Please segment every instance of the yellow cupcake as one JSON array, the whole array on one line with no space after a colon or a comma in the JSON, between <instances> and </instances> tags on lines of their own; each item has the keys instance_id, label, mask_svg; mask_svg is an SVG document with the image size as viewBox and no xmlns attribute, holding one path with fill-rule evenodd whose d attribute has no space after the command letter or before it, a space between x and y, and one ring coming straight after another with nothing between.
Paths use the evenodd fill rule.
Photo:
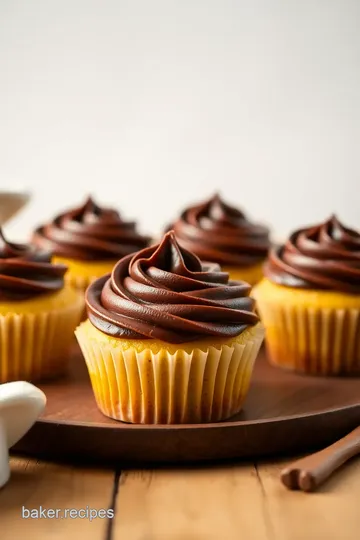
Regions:
<instances>
[{"instance_id":1,"label":"yellow cupcake","mask_svg":"<svg viewBox=\"0 0 360 540\"><path fill-rule=\"evenodd\" d=\"M33 235L32 242L39 248L51 251L55 256L55 261L66 265L69 269L66 275L66 281L75 288L84 292L92 281L110 272L116 262L122 257L145 247L149 242L149 238L141 235L137 232L135 223L123 221L116 210L98 206L90 196L82 206L60 214L51 222L36 229Z\"/></svg>"},{"instance_id":2,"label":"yellow cupcake","mask_svg":"<svg viewBox=\"0 0 360 540\"><path fill-rule=\"evenodd\" d=\"M18 244L11 244L6 241L0 231L0 365L0 383L18 380L25 380L33 382L63 374L66 370L68 353L73 340L74 330L79 323L83 307L82 296L70 286L64 286L64 275L67 267L50 263L50 255L38 252L27 246Z\"/></svg>"},{"instance_id":3,"label":"yellow cupcake","mask_svg":"<svg viewBox=\"0 0 360 540\"><path fill-rule=\"evenodd\" d=\"M244 281L252 285L256 284L263 276L263 264L267 256L270 246L269 231L267 227L253 223L240 210L225 203L218 194L209 200L185 209L169 229L173 229L178 240L182 246L196 254L202 261L219 264L223 271L230 273L230 279Z\"/></svg>"},{"instance_id":4,"label":"yellow cupcake","mask_svg":"<svg viewBox=\"0 0 360 540\"><path fill-rule=\"evenodd\" d=\"M65 281L74 288L83 292L84 293L89 285L95 280L100 277L111 272L117 260L107 261L83 261L70 259L63 257L53 257L54 263L66 265L68 269L68 271L65 276Z\"/></svg>"},{"instance_id":5,"label":"yellow cupcake","mask_svg":"<svg viewBox=\"0 0 360 540\"><path fill-rule=\"evenodd\" d=\"M248 283L253 286L261 280L263 276L263 262L256 264L246 267L238 267L224 266L221 268L223 272L228 272L231 280L240 281L244 281Z\"/></svg>"},{"instance_id":6,"label":"yellow cupcake","mask_svg":"<svg viewBox=\"0 0 360 540\"><path fill-rule=\"evenodd\" d=\"M277 366L312 375L344 375L360 373L360 234L346 228L334 217L322 224L295 232L284 246L271 253L265 271L268 277L263 279L253 290L252 294L256 300L261 319L266 328L266 344L271 362Z\"/></svg>"},{"instance_id":7,"label":"yellow cupcake","mask_svg":"<svg viewBox=\"0 0 360 540\"><path fill-rule=\"evenodd\" d=\"M0 359L0 383L18 380L25 380L34 382L63 375L67 371L69 351L73 342L74 330L78 324L83 310L83 301L79 293L69 286L65 286L62 290L56 293L39 298L14 302L0 302L0 334L1 338Z\"/></svg>"},{"instance_id":8,"label":"yellow cupcake","mask_svg":"<svg viewBox=\"0 0 360 540\"><path fill-rule=\"evenodd\" d=\"M75 332L87 365L96 401L99 408L105 415L121 421L135 423L164 424L214 422L231 417L240 411L247 394L255 360L265 333L260 324L246 330L234 339L209 339L186 343L176 346L157 340L128 340L110 337L98 330L87 320L81 324Z\"/></svg>"},{"instance_id":9,"label":"yellow cupcake","mask_svg":"<svg viewBox=\"0 0 360 540\"><path fill-rule=\"evenodd\" d=\"M260 313L261 318L266 328L266 344L271 362L275 365L300 372L323 375L360 372L360 295L353 295L317 290L299 290L283 287L272 283L265 278L253 291Z\"/></svg>"},{"instance_id":10,"label":"yellow cupcake","mask_svg":"<svg viewBox=\"0 0 360 540\"><path fill-rule=\"evenodd\" d=\"M224 273L205 269L198 258L178 245L173 233L168 233L159 246L154 246L119 261L113 270L110 278L104 277L93 283L87 291L87 307L89 318L78 327L75 333L87 365L97 405L102 413L112 418L126 422L156 424L214 422L231 417L240 411L247 393L255 360L264 337L264 330L253 310L255 304L249 296L250 286L244 283L224 283Z\"/></svg>"}]
</instances>

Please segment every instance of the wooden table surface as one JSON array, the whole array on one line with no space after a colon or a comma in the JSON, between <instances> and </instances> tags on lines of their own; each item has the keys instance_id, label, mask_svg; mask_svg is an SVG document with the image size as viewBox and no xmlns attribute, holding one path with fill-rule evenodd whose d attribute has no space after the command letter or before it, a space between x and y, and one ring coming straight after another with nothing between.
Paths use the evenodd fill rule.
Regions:
<instances>
[{"instance_id":1,"label":"wooden table surface","mask_svg":"<svg viewBox=\"0 0 360 540\"><path fill-rule=\"evenodd\" d=\"M8 485L0 491L0 540L36 539L97 540L350 540L360 540L360 459L355 459L344 467L316 493L287 492L279 481L279 471L288 462L235 464L205 468L194 468L114 471L73 467L13 457L11 461L12 476ZM31 510L35 516L40 511L58 510L58 518L22 518ZM110 517L98 517L93 519L74 517L77 513L85 517L91 510L95 513L103 509L103 516L109 511ZM72 508L72 517L64 517L65 510L69 514ZM115 516L111 520L111 509Z\"/></svg>"}]
</instances>

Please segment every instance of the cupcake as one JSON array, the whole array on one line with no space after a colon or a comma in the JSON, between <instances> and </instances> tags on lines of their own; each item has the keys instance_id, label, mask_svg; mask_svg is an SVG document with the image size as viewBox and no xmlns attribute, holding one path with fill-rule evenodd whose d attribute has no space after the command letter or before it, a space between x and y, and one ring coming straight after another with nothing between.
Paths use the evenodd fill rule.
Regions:
<instances>
[{"instance_id":1,"label":"cupcake","mask_svg":"<svg viewBox=\"0 0 360 540\"><path fill-rule=\"evenodd\" d=\"M225 203L219 196L215 196L207 201L184 210L177 221L171 225L180 244L186 249L196 254L201 260L213 262L220 264L224 272L228 272L231 279L245 281L252 285L259 281L263 277L262 266L267 256L270 245L268 228L264 226L250 222L241 211Z\"/></svg>"},{"instance_id":2,"label":"cupcake","mask_svg":"<svg viewBox=\"0 0 360 540\"><path fill-rule=\"evenodd\" d=\"M100 207L89 197L83 206L58 215L53 221L36 229L33 235L33 243L40 248L53 252L55 256L54 261L66 265L69 269L65 280L78 289L85 291L91 281L109 272L118 260L145 247L149 244L149 238L143 236L138 233L134 222L126 222L122 220L118 212L113 209Z\"/></svg>"},{"instance_id":3,"label":"cupcake","mask_svg":"<svg viewBox=\"0 0 360 540\"><path fill-rule=\"evenodd\" d=\"M199 258L179 245L173 232L168 232L161 243L121 259L115 266L112 273L93 282L86 292L88 319L77 328L76 335L86 361L97 404L103 414L117 420L134 423L163 424L213 422L230 417L240 411L248 389L254 363L263 339L263 328L254 310L254 302L249 296L250 286L243 282L229 281L229 276L215 264L203 266Z\"/></svg>"},{"instance_id":4,"label":"cupcake","mask_svg":"<svg viewBox=\"0 0 360 540\"><path fill-rule=\"evenodd\" d=\"M346 227L334 216L325 222L311 227L298 230L291 235L286 243L271 252L265 268L265 278L255 287L253 292L261 318L266 328L266 344L271 362L278 366L304 373L316 375L335 375L360 373L360 233Z\"/></svg>"},{"instance_id":5,"label":"cupcake","mask_svg":"<svg viewBox=\"0 0 360 540\"><path fill-rule=\"evenodd\" d=\"M66 370L69 346L73 343L74 330L79 323L83 304L82 296L71 287L64 284L64 277L67 267L60 264L52 264L50 255L31 246L6 242L0 229L0 334L1 338L0 357L0 383L18 380L25 380L33 382L63 374Z\"/></svg>"}]
</instances>

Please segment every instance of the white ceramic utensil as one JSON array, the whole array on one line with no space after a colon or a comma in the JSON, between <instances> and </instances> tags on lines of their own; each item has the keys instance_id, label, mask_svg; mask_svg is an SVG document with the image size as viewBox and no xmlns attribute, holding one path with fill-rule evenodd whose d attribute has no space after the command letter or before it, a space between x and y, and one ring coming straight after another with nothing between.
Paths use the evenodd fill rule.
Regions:
<instances>
[{"instance_id":1,"label":"white ceramic utensil","mask_svg":"<svg viewBox=\"0 0 360 540\"><path fill-rule=\"evenodd\" d=\"M9 449L21 439L32 426L45 408L46 400L45 394L39 389L28 382L20 381L0 384L0 488L8 481L10 476L9 457Z\"/></svg>"}]
</instances>

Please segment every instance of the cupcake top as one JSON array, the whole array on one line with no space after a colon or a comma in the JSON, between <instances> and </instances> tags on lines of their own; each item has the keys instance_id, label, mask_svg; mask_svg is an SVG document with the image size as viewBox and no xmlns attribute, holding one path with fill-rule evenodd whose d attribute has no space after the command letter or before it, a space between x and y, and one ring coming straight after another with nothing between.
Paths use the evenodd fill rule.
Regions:
<instances>
[{"instance_id":1,"label":"cupcake top","mask_svg":"<svg viewBox=\"0 0 360 540\"><path fill-rule=\"evenodd\" d=\"M321 289L360 294L360 233L344 226L335 215L323 223L295 231L284 244L271 251L264 270L265 276L272 281L278 284L291 287Z\"/></svg>"},{"instance_id":2,"label":"cupcake top","mask_svg":"<svg viewBox=\"0 0 360 540\"><path fill-rule=\"evenodd\" d=\"M36 229L33 236L34 244L57 255L73 259L88 261L97 261L116 260L145 247L149 244L149 238L142 236L137 232L135 222L124 222L117 211L113 209L99 207L90 196L84 205L60 214L51 222Z\"/></svg>"},{"instance_id":3,"label":"cupcake top","mask_svg":"<svg viewBox=\"0 0 360 540\"><path fill-rule=\"evenodd\" d=\"M218 194L207 201L191 207L183 211L179 218L172 226L177 238L183 247L191 251L204 260L230 266L249 266L259 263L266 258L270 245L268 228L251 222L246 217L241 211L225 203Z\"/></svg>"},{"instance_id":4,"label":"cupcake top","mask_svg":"<svg viewBox=\"0 0 360 540\"><path fill-rule=\"evenodd\" d=\"M64 285L64 275L67 269L65 265L51 263L51 254L46 252L41 251L31 245L10 243L4 237L3 233L0 228L0 301L14 300L25 300L46 293L52 293L61 290Z\"/></svg>"},{"instance_id":5,"label":"cupcake top","mask_svg":"<svg viewBox=\"0 0 360 540\"><path fill-rule=\"evenodd\" d=\"M222 272L217 264L203 265L198 257L179 245L172 230L166 234L160 244L123 258L115 266L111 274L96 280L88 289L86 295L87 310L90 321L98 330L115 337L129 339L157 339L170 343L182 343L210 336L228 338L239 335L245 328L258 322L258 318L254 311L254 301L249 297L250 285L244 282L230 281L228 273Z\"/></svg>"}]
</instances>

